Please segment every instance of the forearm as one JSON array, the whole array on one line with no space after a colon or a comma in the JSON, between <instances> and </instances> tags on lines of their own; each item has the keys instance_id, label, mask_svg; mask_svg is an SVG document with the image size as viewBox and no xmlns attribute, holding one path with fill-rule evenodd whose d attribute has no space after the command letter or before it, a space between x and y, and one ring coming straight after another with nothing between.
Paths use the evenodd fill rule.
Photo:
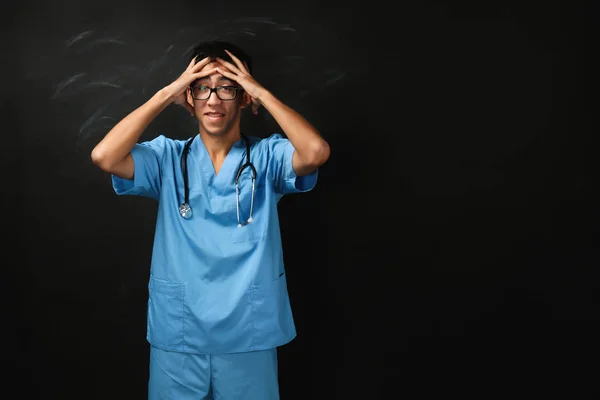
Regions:
<instances>
[{"instance_id":1,"label":"forearm","mask_svg":"<svg viewBox=\"0 0 600 400\"><path fill-rule=\"evenodd\" d=\"M92 152L92 158L93 162L104 167L106 169L124 159L135 145L144 131L154 119L159 114L171 103L172 97L164 88L158 92L145 103L124 118L112 128L100 142L95 147Z\"/></svg>"},{"instance_id":2,"label":"forearm","mask_svg":"<svg viewBox=\"0 0 600 400\"><path fill-rule=\"evenodd\" d=\"M325 162L329 156L330 149L328 144L321 136L317 129L313 126L302 116L297 112L279 100L271 93L265 90L260 96L259 101L272 116L286 135L294 147L298 157L302 159L305 164L319 166Z\"/></svg>"}]
</instances>

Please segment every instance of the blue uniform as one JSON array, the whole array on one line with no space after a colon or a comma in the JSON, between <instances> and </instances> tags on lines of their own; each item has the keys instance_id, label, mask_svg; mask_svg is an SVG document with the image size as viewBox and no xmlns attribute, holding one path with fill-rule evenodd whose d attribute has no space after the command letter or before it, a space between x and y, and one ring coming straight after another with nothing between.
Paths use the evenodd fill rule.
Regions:
<instances>
[{"instance_id":1,"label":"blue uniform","mask_svg":"<svg viewBox=\"0 0 600 400\"><path fill-rule=\"evenodd\" d=\"M128 180L113 176L113 186L116 194L145 196L158 201L158 212L148 288L147 339L152 346L165 351L214 355L267 350L289 343L296 335L287 289L277 208L278 202L284 194L311 191L317 183L317 172L301 177L296 176L292 167L293 145L278 133L266 138L249 137L251 145L250 157L257 171L252 223L238 228L234 180L239 168L246 160L246 146L243 138L234 144L216 175L205 145L198 136L192 142L187 159L189 186L189 203L193 211L191 219L182 219L178 209L184 198L184 191L181 156L186 141L169 139L162 135L150 141L137 144L131 151L135 167L134 179ZM239 195L240 219L245 221L249 215L252 191L251 171L246 167L239 181Z\"/></svg>"}]
</instances>

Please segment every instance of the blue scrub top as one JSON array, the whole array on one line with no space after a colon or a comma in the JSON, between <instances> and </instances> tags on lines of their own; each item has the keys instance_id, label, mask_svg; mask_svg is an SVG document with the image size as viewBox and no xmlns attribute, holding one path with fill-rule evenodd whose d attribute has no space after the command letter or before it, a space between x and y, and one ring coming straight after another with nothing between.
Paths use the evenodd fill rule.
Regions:
<instances>
[{"instance_id":1,"label":"blue scrub top","mask_svg":"<svg viewBox=\"0 0 600 400\"><path fill-rule=\"evenodd\" d=\"M149 197L159 202L148 289L147 339L151 345L171 351L211 354L243 352L273 348L288 343L296 334L287 288L277 207L278 202L284 194L311 191L317 183L317 172L301 177L296 176L292 167L293 145L278 133L266 138L249 137L251 145L251 161L257 170L253 215L253 222L240 228L237 221L235 179L238 169L246 160L246 146L243 138L233 145L216 176L210 157L199 135L193 140L187 159L190 205L194 215L189 219L182 218L178 209L184 198L183 175L181 169L181 156L186 141L169 139L162 135L150 141L136 144L131 153L136 167L132 181L112 176L113 188L118 195L135 195ZM240 180L240 221L246 221L249 215L252 188L250 168L245 168Z\"/></svg>"}]
</instances>

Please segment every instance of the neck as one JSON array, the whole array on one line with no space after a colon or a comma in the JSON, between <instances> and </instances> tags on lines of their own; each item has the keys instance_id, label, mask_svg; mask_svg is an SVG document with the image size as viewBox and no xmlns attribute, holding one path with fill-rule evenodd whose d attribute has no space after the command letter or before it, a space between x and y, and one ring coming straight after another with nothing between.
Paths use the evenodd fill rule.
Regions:
<instances>
[{"instance_id":1,"label":"neck","mask_svg":"<svg viewBox=\"0 0 600 400\"><path fill-rule=\"evenodd\" d=\"M213 160L225 158L228 153L232 147L241 137L240 131L231 132L225 135L211 135L206 133L201 130L199 134L210 156Z\"/></svg>"}]
</instances>

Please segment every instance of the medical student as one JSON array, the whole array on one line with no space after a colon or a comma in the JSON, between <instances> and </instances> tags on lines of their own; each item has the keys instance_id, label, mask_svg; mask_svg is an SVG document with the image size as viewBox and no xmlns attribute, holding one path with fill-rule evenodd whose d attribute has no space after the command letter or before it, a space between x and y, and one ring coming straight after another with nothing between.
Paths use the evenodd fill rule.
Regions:
<instances>
[{"instance_id":1,"label":"medical student","mask_svg":"<svg viewBox=\"0 0 600 400\"><path fill-rule=\"evenodd\" d=\"M92 161L111 176L116 194L146 196L159 202L148 289L147 339L150 344L150 360L148 394L150 399L278 399L277 347L290 342L296 334L288 295L277 209L277 203L283 195L309 191L316 186L318 168L326 162L330 153L329 145L309 122L255 80L251 74L252 60L244 51L230 43L205 41L195 48L188 66L179 78L156 93L112 128L92 151ZM177 140L161 135L149 141L138 143L140 136L155 117L171 104L182 106L198 120L198 131L185 140ZM256 114L261 105L271 114L285 135L274 133L264 138L245 135L240 125L242 110L248 107Z\"/></svg>"}]
</instances>

